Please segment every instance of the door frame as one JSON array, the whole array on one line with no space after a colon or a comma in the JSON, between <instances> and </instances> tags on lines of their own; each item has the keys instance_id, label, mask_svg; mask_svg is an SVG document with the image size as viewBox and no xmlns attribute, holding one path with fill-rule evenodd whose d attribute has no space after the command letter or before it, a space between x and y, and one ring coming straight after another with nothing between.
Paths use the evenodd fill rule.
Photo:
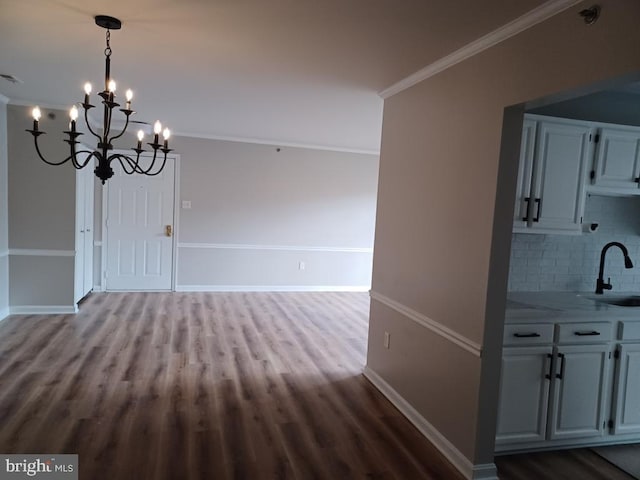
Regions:
<instances>
[{"instance_id":1,"label":"door frame","mask_svg":"<svg viewBox=\"0 0 640 480\"><path fill-rule=\"evenodd\" d=\"M177 240L179 220L179 214L180 176L180 155L171 153L167 155L167 159L173 159L174 163L174 175L173 192L174 196L173 209L173 233L171 245L172 245L172 262L171 285L170 291L175 292L177 280L177 268L178 240ZM101 212L101 263L100 276L102 291L108 292L106 275L108 258L107 257L107 233L106 224L108 209L108 196L109 180L102 187ZM114 150L113 153L118 153L128 155L131 153L126 150Z\"/></svg>"}]
</instances>

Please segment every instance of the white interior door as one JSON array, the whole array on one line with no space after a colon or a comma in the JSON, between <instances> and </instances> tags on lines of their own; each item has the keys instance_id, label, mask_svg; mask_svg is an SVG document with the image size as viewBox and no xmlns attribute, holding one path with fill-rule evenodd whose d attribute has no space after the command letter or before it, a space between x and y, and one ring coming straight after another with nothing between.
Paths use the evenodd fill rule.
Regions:
<instances>
[{"instance_id":1,"label":"white interior door","mask_svg":"<svg viewBox=\"0 0 640 480\"><path fill-rule=\"evenodd\" d=\"M106 252L106 290L142 291L153 290L171 290L174 248L173 241L175 170L175 160L169 157L163 170L158 176L149 176L138 174L128 175L124 173L119 165L112 164L115 173L113 177L107 181L107 209L105 222L107 247ZM141 159L141 162L149 162L150 158Z\"/></svg>"},{"instance_id":2,"label":"white interior door","mask_svg":"<svg viewBox=\"0 0 640 480\"><path fill-rule=\"evenodd\" d=\"M76 171L76 192L75 245L76 249L74 279L74 302L77 303L93 289L93 238L94 198L94 179L93 166L89 165L84 168ZM79 155L81 162L87 156ZM88 147L82 146L83 150L88 150Z\"/></svg>"}]
</instances>

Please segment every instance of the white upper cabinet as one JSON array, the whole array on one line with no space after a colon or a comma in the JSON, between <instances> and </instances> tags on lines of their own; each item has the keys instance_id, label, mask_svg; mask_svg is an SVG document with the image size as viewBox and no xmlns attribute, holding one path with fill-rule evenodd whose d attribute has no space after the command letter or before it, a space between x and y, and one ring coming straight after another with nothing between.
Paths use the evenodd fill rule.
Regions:
<instances>
[{"instance_id":1,"label":"white upper cabinet","mask_svg":"<svg viewBox=\"0 0 640 480\"><path fill-rule=\"evenodd\" d=\"M518 181L516 215L514 226L516 232L580 234L585 200L585 185L592 152L592 142L594 135L594 128L588 123L530 115L526 115L523 128L520 169ZM532 149L532 137L536 138Z\"/></svg>"},{"instance_id":2,"label":"white upper cabinet","mask_svg":"<svg viewBox=\"0 0 640 480\"><path fill-rule=\"evenodd\" d=\"M640 194L638 180L640 176L640 127L607 126L599 129L599 140L595 158L591 184L595 187L602 187L603 193L609 192L614 193L624 193L620 190L628 190L632 193ZM592 188L594 192L600 188Z\"/></svg>"},{"instance_id":3,"label":"white upper cabinet","mask_svg":"<svg viewBox=\"0 0 640 480\"><path fill-rule=\"evenodd\" d=\"M534 155L535 151L536 129L537 125L536 121L525 118L523 126L517 183L516 198L516 202L514 210L514 228L525 229L527 225L528 208L531 195Z\"/></svg>"}]
</instances>

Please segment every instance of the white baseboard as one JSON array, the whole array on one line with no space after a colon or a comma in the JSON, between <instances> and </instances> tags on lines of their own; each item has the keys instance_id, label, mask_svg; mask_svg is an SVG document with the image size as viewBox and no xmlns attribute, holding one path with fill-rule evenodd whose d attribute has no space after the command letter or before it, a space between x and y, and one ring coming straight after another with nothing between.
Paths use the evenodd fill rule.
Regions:
<instances>
[{"instance_id":1,"label":"white baseboard","mask_svg":"<svg viewBox=\"0 0 640 480\"><path fill-rule=\"evenodd\" d=\"M10 311L9 308L5 308L5 309L0 310L0 321L4 320L4 319L10 315Z\"/></svg>"},{"instance_id":2,"label":"white baseboard","mask_svg":"<svg viewBox=\"0 0 640 480\"><path fill-rule=\"evenodd\" d=\"M180 292L368 292L371 286L283 286L277 285L273 286L251 285L177 285L175 291Z\"/></svg>"},{"instance_id":3,"label":"white baseboard","mask_svg":"<svg viewBox=\"0 0 640 480\"><path fill-rule=\"evenodd\" d=\"M92 291L95 292L103 292L103 289L101 285L94 285Z\"/></svg>"},{"instance_id":4,"label":"white baseboard","mask_svg":"<svg viewBox=\"0 0 640 480\"><path fill-rule=\"evenodd\" d=\"M475 465L432 425L411 405L381 377L375 372L366 366L362 374L431 442L449 461L455 468L463 474L465 478L472 480L498 480L496 464L489 464Z\"/></svg>"},{"instance_id":5,"label":"white baseboard","mask_svg":"<svg viewBox=\"0 0 640 480\"><path fill-rule=\"evenodd\" d=\"M473 466L472 480L499 480L496 464L494 463L490 463L488 464L478 464Z\"/></svg>"},{"instance_id":6,"label":"white baseboard","mask_svg":"<svg viewBox=\"0 0 640 480\"><path fill-rule=\"evenodd\" d=\"M66 314L74 314L78 312L77 305L54 305L52 306L40 305L26 306L10 306L10 315L23 315L28 314L43 315Z\"/></svg>"}]
</instances>

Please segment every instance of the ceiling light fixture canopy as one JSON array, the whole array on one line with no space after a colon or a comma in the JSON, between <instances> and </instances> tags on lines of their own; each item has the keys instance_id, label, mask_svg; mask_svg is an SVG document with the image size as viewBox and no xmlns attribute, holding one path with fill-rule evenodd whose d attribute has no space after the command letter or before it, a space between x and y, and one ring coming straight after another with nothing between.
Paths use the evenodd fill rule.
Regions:
<instances>
[{"instance_id":1,"label":"ceiling light fixture canopy","mask_svg":"<svg viewBox=\"0 0 640 480\"><path fill-rule=\"evenodd\" d=\"M137 136L138 140L137 147L132 149L136 154L135 158L119 153L110 153L113 148L112 142L124 135L129 124L129 118L134 112L131 108L133 93L130 89L125 92L125 108L118 109L126 116L126 122L121 132L116 135L110 136L113 109L122 106L115 101L116 83L111 76L110 67L110 58L112 51L110 45L110 31L120 29L122 24L117 18L104 15L97 15L94 22L99 26L106 29L105 68L104 90L97 94L101 97L104 110L102 130L101 134L96 133L89 124L88 115L89 110L95 106L89 103L92 87L89 82L84 85L85 96L84 101L80 104L84 110L85 121L90 132L98 141L96 150L92 151L85 150L77 151L76 146L80 143L77 139L82 133L76 131L76 121L80 112L75 104L70 111L70 130L63 132L69 136L64 141L70 145L70 156L58 162L52 162L45 159L40 150L38 143L38 137L46 132L39 130L39 121L42 115L40 110L37 106L32 110L33 122L33 128L27 131L33 135L36 150L40 158L49 165L62 165L70 160L75 169L82 169L89 164L92 158L96 158L97 164L94 173L104 183L113 176L114 172L111 166L111 162L118 161L125 173L132 174L136 173L152 176L158 175L163 169L167 159L167 154L172 151L168 146L170 131L166 127L163 131L161 123L157 121L154 126L154 136L153 143L147 143L153 150L153 157L148 167L143 167L140 161L140 155L145 151L142 147L144 132L140 130ZM156 165L159 150L164 154L161 164ZM89 154L85 159L79 160L78 155ZM164 142L160 143L159 136L162 131Z\"/></svg>"}]
</instances>

